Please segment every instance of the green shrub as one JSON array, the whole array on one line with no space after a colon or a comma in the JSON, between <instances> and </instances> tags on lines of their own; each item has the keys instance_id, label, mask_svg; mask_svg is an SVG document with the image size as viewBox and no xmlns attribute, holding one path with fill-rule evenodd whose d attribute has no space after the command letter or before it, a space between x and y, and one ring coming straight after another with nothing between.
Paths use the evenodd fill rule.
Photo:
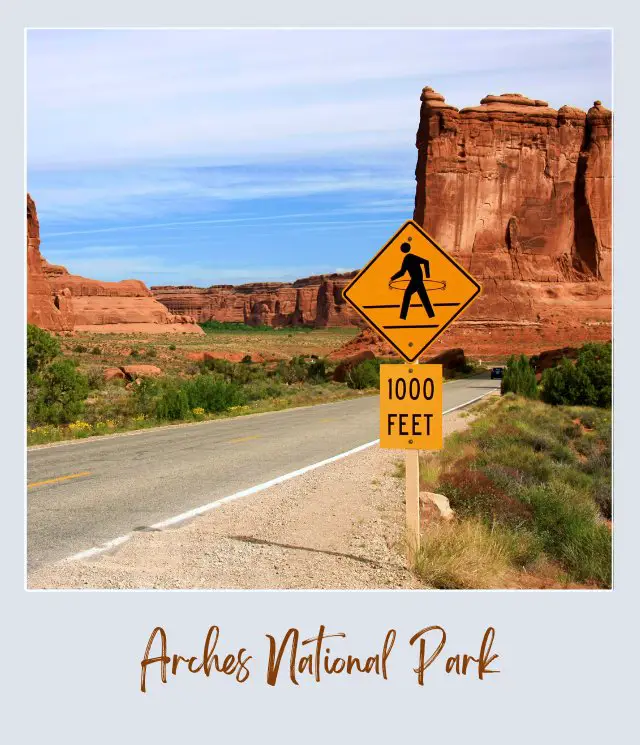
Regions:
<instances>
[{"instance_id":1,"label":"green shrub","mask_svg":"<svg viewBox=\"0 0 640 745\"><path fill-rule=\"evenodd\" d=\"M104 374L102 369L98 367L92 367L87 373L87 375L89 390L96 390L101 389L104 385Z\"/></svg>"},{"instance_id":2,"label":"green shrub","mask_svg":"<svg viewBox=\"0 0 640 745\"><path fill-rule=\"evenodd\" d=\"M77 344L72 350L76 353L84 353L88 351L87 347L81 344Z\"/></svg>"},{"instance_id":3,"label":"green shrub","mask_svg":"<svg viewBox=\"0 0 640 745\"><path fill-rule=\"evenodd\" d=\"M169 350L174 351L177 349L176 345L172 343L172 344L169 345Z\"/></svg>"},{"instance_id":4,"label":"green shrub","mask_svg":"<svg viewBox=\"0 0 640 745\"><path fill-rule=\"evenodd\" d=\"M251 355L247 354L242 358L241 362L245 364L249 364L253 362Z\"/></svg>"},{"instance_id":5,"label":"green shrub","mask_svg":"<svg viewBox=\"0 0 640 745\"><path fill-rule=\"evenodd\" d=\"M92 354L95 355L100 355L101 353L101 348L98 346L94 346L91 351Z\"/></svg>"},{"instance_id":6,"label":"green shrub","mask_svg":"<svg viewBox=\"0 0 640 745\"><path fill-rule=\"evenodd\" d=\"M145 356L149 358L153 358L157 357L157 352L155 348L156 347L151 347L146 350L145 355Z\"/></svg>"},{"instance_id":7,"label":"green shrub","mask_svg":"<svg viewBox=\"0 0 640 745\"><path fill-rule=\"evenodd\" d=\"M199 324L206 333L218 333L222 332L233 333L247 333L254 334L258 333L281 334L288 336L293 336L291 332L306 333L313 331L313 327L309 326L291 326L284 328L280 328L263 325L250 325L239 322L226 322L211 320Z\"/></svg>"},{"instance_id":8,"label":"green shrub","mask_svg":"<svg viewBox=\"0 0 640 745\"><path fill-rule=\"evenodd\" d=\"M525 355L521 355L510 357L505 368L501 385L501 393L505 394L510 392L523 397L533 399L538 398L538 390L535 372Z\"/></svg>"},{"instance_id":9,"label":"green shrub","mask_svg":"<svg viewBox=\"0 0 640 745\"><path fill-rule=\"evenodd\" d=\"M189 408L202 408L208 413L217 413L225 411L234 406L241 405L246 402L246 397L241 387L232 381L228 381L209 375L201 375L192 380L187 381L183 384Z\"/></svg>"},{"instance_id":10,"label":"green shrub","mask_svg":"<svg viewBox=\"0 0 640 745\"><path fill-rule=\"evenodd\" d=\"M587 373L569 360L564 358L557 367L548 369L543 373L542 382L542 399L547 403L555 405L582 405L591 406L595 405L598 398L596 390Z\"/></svg>"},{"instance_id":11,"label":"green shrub","mask_svg":"<svg viewBox=\"0 0 640 745\"><path fill-rule=\"evenodd\" d=\"M89 387L87 377L76 370L76 365L69 359L60 359L52 362L39 374L34 382L35 393L29 407L29 417L30 421L55 424L64 424L74 421L84 409L84 401L88 395Z\"/></svg>"},{"instance_id":12,"label":"green shrub","mask_svg":"<svg viewBox=\"0 0 640 745\"><path fill-rule=\"evenodd\" d=\"M320 359L313 359L309 364L307 370L307 380L310 382L315 384L320 383L324 383L326 380L326 364L324 360Z\"/></svg>"},{"instance_id":13,"label":"green shrub","mask_svg":"<svg viewBox=\"0 0 640 745\"><path fill-rule=\"evenodd\" d=\"M27 370L29 374L34 374L40 371L56 357L60 354L60 345L57 339L52 336L44 330L34 325L29 324L27 327Z\"/></svg>"},{"instance_id":14,"label":"green shrub","mask_svg":"<svg viewBox=\"0 0 640 745\"><path fill-rule=\"evenodd\" d=\"M611 536L607 527L603 524L597 521L594 505L585 499L577 497L570 486L557 480L525 490L522 497L526 497L534 510L536 529L543 542L545 551L561 560L577 580L582 581L594 580L605 586L609 586L611 582Z\"/></svg>"},{"instance_id":15,"label":"green shrub","mask_svg":"<svg viewBox=\"0 0 640 745\"><path fill-rule=\"evenodd\" d=\"M234 374L234 363L224 359L219 359L214 358L210 359L206 359L199 365L202 372L208 371L218 373L228 379L232 379Z\"/></svg>"},{"instance_id":16,"label":"green shrub","mask_svg":"<svg viewBox=\"0 0 640 745\"><path fill-rule=\"evenodd\" d=\"M563 358L558 366L545 371L542 378L542 398L545 402L555 405L572 405L610 407L612 399L612 369L611 344L587 343L579 350L575 366L570 360Z\"/></svg>"},{"instance_id":17,"label":"green shrub","mask_svg":"<svg viewBox=\"0 0 640 745\"><path fill-rule=\"evenodd\" d=\"M295 356L287 363L281 360L275 368L274 375L287 384L291 384L306 381L308 373L308 364L303 356Z\"/></svg>"},{"instance_id":18,"label":"green shrub","mask_svg":"<svg viewBox=\"0 0 640 745\"><path fill-rule=\"evenodd\" d=\"M155 413L156 403L160 393L160 387L157 381L152 378L142 378L139 385L133 385L133 394L134 406L136 414L141 414L146 416Z\"/></svg>"},{"instance_id":19,"label":"green shrub","mask_svg":"<svg viewBox=\"0 0 640 745\"><path fill-rule=\"evenodd\" d=\"M162 390L155 402L155 416L159 419L173 421L185 419L190 416L190 411L189 400L186 392L182 387L173 385L166 385Z\"/></svg>"},{"instance_id":20,"label":"green shrub","mask_svg":"<svg viewBox=\"0 0 640 745\"><path fill-rule=\"evenodd\" d=\"M277 380L271 380L264 378L259 378L247 384L242 389L248 401L252 401L277 398L281 396L285 393L282 383Z\"/></svg>"},{"instance_id":21,"label":"green shrub","mask_svg":"<svg viewBox=\"0 0 640 745\"><path fill-rule=\"evenodd\" d=\"M379 388L380 382L380 377L379 368L380 364L378 360L373 359L371 360L365 360L352 368L346 375L346 382L349 387L355 389Z\"/></svg>"}]
</instances>

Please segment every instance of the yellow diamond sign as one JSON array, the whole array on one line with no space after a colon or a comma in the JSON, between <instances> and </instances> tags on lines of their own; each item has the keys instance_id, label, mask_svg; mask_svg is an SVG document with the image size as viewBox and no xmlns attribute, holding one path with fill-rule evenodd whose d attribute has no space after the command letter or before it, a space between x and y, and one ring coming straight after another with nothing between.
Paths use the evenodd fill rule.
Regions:
<instances>
[{"instance_id":1,"label":"yellow diamond sign","mask_svg":"<svg viewBox=\"0 0 640 745\"><path fill-rule=\"evenodd\" d=\"M470 304L480 294L481 286L414 221L408 221L360 272L343 291L344 299L409 362L415 361Z\"/></svg>"}]
</instances>

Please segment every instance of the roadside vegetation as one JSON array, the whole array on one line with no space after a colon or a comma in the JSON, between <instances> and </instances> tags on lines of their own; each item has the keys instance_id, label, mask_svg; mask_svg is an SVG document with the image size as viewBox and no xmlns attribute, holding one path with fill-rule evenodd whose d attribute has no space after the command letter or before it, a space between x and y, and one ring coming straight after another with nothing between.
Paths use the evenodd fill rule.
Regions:
<instances>
[{"instance_id":1,"label":"roadside vegetation","mask_svg":"<svg viewBox=\"0 0 640 745\"><path fill-rule=\"evenodd\" d=\"M191 422L328 402L378 392L380 359L366 360L350 369L342 382L333 381L333 373L338 363L327 359L326 355L356 333L356 329L278 329L209 323L206 337L186 335L148 338L130 335L82 335L56 337L34 326L27 328L28 366L27 444L33 445L177 423ZM104 370L113 366L152 365L160 368L162 374L157 377L141 376L135 379L104 379ZM232 355L238 362L221 359L189 360L188 354L203 349ZM451 376L476 372L476 367L468 365ZM305 354L287 355L289 349L303 349Z\"/></svg>"},{"instance_id":2,"label":"roadside vegetation","mask_svg":"<svg viewBox=\"0 0 640 745\"><path fill-rule=\"evenodd\" d=\"M104 343L91 345L57 338L34 326L27 328L28 387L27 438L29 445L94 436L173 423L190 422L327 402L377 392L379 362L372 377L355 368L352 377L341 384L331 379L336 364L314 355L297 355L290 358L257 363L246 353L238 363L216 358L195 362L187 360L182 349L179 369L172 369L158 377L104 380L104 369L113 359ZM176 345L172 342L165 347L147 344L127 348L117 364L158 364L159 360Z\"/></svg>"},{"instance_id":3,"label":"roadside vegetation","mask_svg":"<svg viewBox=\"0 0 640 745\"><path fill-rule=\"evenodd\" d=\"M557 365L546 370L542 373L539 387L535 367L535 358L530 360L524 355L510 357L505 368L500 390L504 394L509 392L531 399L541 399L547 403L554 405L581 405L585 406L610 407L612 402L612 343L587 343L578 350L576 361L563 357Z\"/></svg>"},{"instance_id":4,"label":"roadside vegetation","mask_svg":"<svg viewBox=\"0 0 640 745\"><path fill-rule=\"evenodd\" d=\"M200 327L208 334L215 333L228 333L232 334L239 333L249 334L262 333L281 335L287 335L293 333L310 333L315 330L313 326L296 326L276 327L264 325L250 325L238 322L225 322L212 320L200 323Z\"/></svg>"},{"instance_id":5,"label":"roadside vegetation","mask_svg":"<svg viewBox=\"0 0 640 745\"><path fill-rule=\"evenodd\" d=\"M481 405L468 430L448 436L442 451L424 456L421 461L421 489L446 495L455 514L452 522L430 522L424 531L421 548L415 560L415 572L430 586L441 588L521 588L611 587L612 572L611 501L611 347L605 344L588 344L580 350L575 364L565 360L543 373L539 387L527 357L511 357L504 374L502 398Z\"/></svg>"}]
</instances>

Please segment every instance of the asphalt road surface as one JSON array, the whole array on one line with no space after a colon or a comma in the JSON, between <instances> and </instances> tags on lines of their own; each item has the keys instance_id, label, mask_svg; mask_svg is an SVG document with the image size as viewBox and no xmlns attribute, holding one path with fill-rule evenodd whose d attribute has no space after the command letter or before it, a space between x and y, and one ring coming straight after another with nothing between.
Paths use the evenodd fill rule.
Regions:
<instances>
[{"instance_id":1,"label":"asphalt road surface","mask_svg":"<svg viewBox=\"0 0 640 745\"><path fill-rule=\"evenodd\" d=\"M142 529L192 509L334 456L376 439L379 435L379 396L366 396L361 398L297 409L138 432L121 436L75 441L49 447L31 449L28 453L28 570L104 543L136 529ZM499 386L499 381L491 381L487 375L447 383L444 387L444 411L465 404Z\"/></svg>"}]
</instances>

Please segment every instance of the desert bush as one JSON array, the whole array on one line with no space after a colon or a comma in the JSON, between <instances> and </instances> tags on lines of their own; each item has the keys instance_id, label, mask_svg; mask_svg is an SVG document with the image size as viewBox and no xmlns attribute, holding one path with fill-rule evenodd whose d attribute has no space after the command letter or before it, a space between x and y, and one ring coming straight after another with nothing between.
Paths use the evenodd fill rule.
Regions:
<instances>
[{"instance_id":1,"label":"desert bush","mask_svg":"<svg viewBox=\"0 0 640 745\"><path fill-rule=\"evenodd\" d=\"M84 411L84 401L88 395L89 387L88 381L86 376L77 371L75 364L69 359L60 359L52 362L39 374L34 382L35 394L29 404L29 420L41 423L62 424L74 421Z\"/></svg>"},{"instance_id":2,"label":"desert bush","mask_svg":"<svg viewBox=\"0 0 640 745\"><path fill-rule=\"evenodd\" d=\"M370 388L379 388L380 382L379 361L375 359L365 360L352 368L346 375L346 384L351 388L360 390Z\"/></svg>"},{"instance_id":3,"label":"desert bush","mask_svg":"<svg viewBox=\"0 0 640 745\"><path fill-rule=\"evenodd\" d=\"M134 348L130 350L129 356L133 358L138 358L140 355L140 351L136 348Z\"/></svg>"},{"instance_id":4,"label":"desert bush","mask_svg":"<svg viewBox=\"0 0 640 745\"><path fill-rule=\"evenodd\" d=\"M257 378L257 379L245 385L242 389L248 401L252 401L277 398L284 395L285 390L281 382L277 379Z\"/></svg>"},{"instance_id":5,"label":"desert bush","mask_svg":"<svg viewBox=\"0 0 640 745\"><path fill-rule=\"evenodd\" d=\"M308 371L308 364L303 356L297 356L290 359L288 363L281 360L276 367L274 372L274 376L280 378L284 383L291 384L302 382L307 379Z\"/></svg>"},{"instance_id":6,"label":"desert bush","mask_svg":"<svg viewBox=\"0 0 640 745\"><path fill-rule=\"evenodd\" d=\"M611 584L611 535L608 528L597 520L595 505L589 500L584 499L581 494L562 481L555 479L549 483L530 488L521 496L529 501L534 511L537 531L543 542L546 552L561 560L569 570L574 578L580 581L594 580L605 587Z\"/></svg>"},{"instance_id":7,"label":"desert bush","mask_svg":"<svg viewBox=\"0 0 640 745\"><path fill-rule=\"evenodd\" d=\"M177 349L176 345L172 343L172 344L169 345L169 350L174 351Z\"/></svg>"},{"instance_id":8,"label":"desert bush","mask_svg":"<svg viewBox=\"0 0 640 745\"><path fill-rule=\"evenodd\" d=\"M89 390L96 390L101 389L104 385L104 374L102 368L97 367L93 367L88 370L87 375Z\"/></svg>"},{"instance_id":9,"label":"desert bush","mask_svg":"<svg viewBox=\"0 0 640 745\"><path fill-rule=\"evenodd\" d=\"M60 345L57 339L44 330L34 325L29 324L27 327L27 370L29 374L35 374L41 370L60 354Z\"/></svg>"},{"instance_id":10,"label":"desert bush","mask_svg":"<svg viewBox=\"0 0 640 745\"><path fill-rule=\"evenodd\" d=\"M201 372L213 372L218 373L228 379L233 379L235 364L225 359L214 359L205 359L200 365Z\"/></svg>"},{"instance_id":11,"label":"desert bush","mask_svg":"<svg viewBox=\"0 0 640 745\"><path fill-rule=\"evenodd\" d=\"M174 384L170 384L162 387L158 396L155 400L154 413L157 419L173 421L186 419L189 418L191 409L187 394L183 387Z\"/></svg>"},{"instance_id":12,"label":"desert bush","mask_svg":"<svg viewBox=\"0 0 640 745\"><path fill-rule=\"evenodd\" d=\"M512 355L507 362L503 375L501 386L501 393L505 394L510 392L524 397L532 399L538 398L538 390L535 372L525 355L516 356Z\"/></svg>"},{"instance_id":13,"label":"desert bush","mask_svg":"<svg viewBox=\"0 0 640 745\"><path fill-rule=\"evenodd\" d=\"M73 351L76 353L84 353L88 351L88 349L85 345L79 344L74 346Z\"/></svg>"},{"instance_id":14,"label":"desert bush","mask_svg":"<svg viewBox=\"0 0 640 745\"><path fill-rule=\"evenodd\" d=\"M555 367L544 371L542 379L542 399L547 403L555 405L581 405L592 406L596 404L598 398L596 390L587 373L569 360L565 358Z\"/></svg>"},{"instance_id":15,"label":"desert bush","mask_svg":"<svg viewBox=\"0 0 640 745\"><path fill-rule=\"evenodd\" d=\"M94 346L91 351L92 354L95 355L100 355L102 350L101 349L99 346Z\"/></svg>"},{"instance_id":16,"label":"desert bush","mask_svg":"<svg viewBox=\"0 0 640 745\"><path fill-rule=\"evenodd\" d=\"M610 407L612 399L612 371L611 344L602 344L590 343L583 346L578 352L575 365L569 359L563 358L558 366L544 371L542 379L542 398L545 402L555 405L572 405Z\"/></svg>"},{"instance_id":17,"label":"desert bush","mask_svg":"<svg viewBox=\"0 0 640 745\"><path fill-rule=\"evenodd\" d=\"M133 387L132 397L134 402L134 408L137 414L148 415L155 414L156 402L160 394L160 387L158 381L152 378L142 378L139 384Z\"/></svg>"},{"instance_id":18,"label":"desert bush","mask_svg":"<svg viewBox=\"0 0 640 745\"><path fill-rule=\"evenodd\" d=\"M153 358L157 357L157 351L154 347L150 347L145 351L145 356L149 358Z\"/></svg>"},{"instance_id":19,"label":"desert bush","mask_svg":"<svg viewBox=\"0 0 640 745\"><path fill-rule=\"evenodd\" d=\"M246 397L241 387L236 383L209 375L201 375L183 383L183 389L187 398L189 408L203 408L206 413L217 413L225 411L234 406L243 405L246 401Z\"/></svg>"},{"instance_id":20,"label":"desert bush","mask_svg":"<svg viewBox=\"0 0 640 745\"><path fill-rule=\"evenodd\" d=\"M312 383L324 383L326 380L326 364L324 360L320 359L312 359L307 368L307 380Z\"/></svg>"},{"instance_id":21,"label":"desert bush","mask_svg":"<svg viewBox=\"0 0 640 745\"><path fill-rule=\"evenodd\" d=\"M242 358L241 362L245 364L251 364L253 360L252 359L251 355L247 354Z\"/></svg>"}]
</instances>

